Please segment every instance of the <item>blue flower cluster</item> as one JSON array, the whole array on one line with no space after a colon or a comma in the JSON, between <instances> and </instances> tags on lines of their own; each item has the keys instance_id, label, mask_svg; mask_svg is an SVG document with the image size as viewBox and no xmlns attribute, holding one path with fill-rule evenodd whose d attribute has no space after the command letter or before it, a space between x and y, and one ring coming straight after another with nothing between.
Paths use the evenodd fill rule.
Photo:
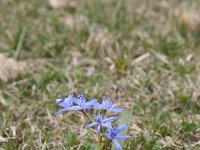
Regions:
<instances>
[{"instance_id":1,"label":"blue flower cluster","mask_svg":"<svg viewBox=\"0 0 200 150\"><path fill-rule=\"evenodd\" d=\"M101 148L102 137L105 137L112 141L117 149L118 150L122 150L122 146L119 144L117 140L122 140L132 137L127 135L125 136L120 136L119 133L125 129L128 125L124 124L118 127L112 127L111 122L115 121L120 117L116 116L115 116L107 118L106 115L107 112L113 112L120 113L124 111L124 109L122 108L116 108L116 104L112 103L111 99L108 99L104 98L100 104L97 99L94 99L87 101L86 97L84 94L78 95L76 98L73 94L69 94L66 98L60 99L56 99L57 104L63 108L54 114L58 115L65 111L78 111L82 112L84 116L88 118L91 123L88 126L88 128L95 127L97 128L97 132L98 138L99 139L98 144L100 144L100 150ZM98 111L98 115L93 119L87 114L86 110L90 110L93 109L93 108ZM103 128L107 128L108 133L103 133ZM104 147L106 146L105 144Z\"/></svg>"},{"instance_id":2,"label":"blue flower cluster","mask_svg":"<svg viewBox=\"0 0 200 150\"><path fill-rule=\"evenodd\" d=\"M57 104L63 107L64 108L59 111L55 113L58 114L59 114L63 112L64 111L75 111L84 110L88 110L92 109L93 106L97 103L97 99L89 100L91 101L86 102L86 98L84 94L83 96L83 94L78 96L78 98L76 98L72 95L74 94L69 94L67 98L61 99L56 99Z\"/></svg>"}]
</instances>

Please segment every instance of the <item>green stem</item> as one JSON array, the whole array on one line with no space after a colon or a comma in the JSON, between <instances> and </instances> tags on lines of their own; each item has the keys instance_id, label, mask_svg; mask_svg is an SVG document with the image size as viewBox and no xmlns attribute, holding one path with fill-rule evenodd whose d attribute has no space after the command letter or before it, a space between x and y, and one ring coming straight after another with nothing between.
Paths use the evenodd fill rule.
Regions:
<instances>
[{"instance_id":1,"label":"green stem","mask_svg":"<svg viewBox=\"0 0 200 150\"><path fill-rule=\"evenodd\" d=\"M101 150L102 139L102 135L98 136L98 150ZM102 126L100 126L100 134L102 134L103 130Z\"/></svg>"},{"instance_id":2,"label":"green stem","mask_svg":"<svg viewBox=\"0 0 200 150\"><path fill-rule=\"evenodd\" d=\"M102 136L98 136L98 150L101 150L101 144Z\"/></svg>"},{"instance_id":3,"label":"green stem","mask_svg":"<svg viewBox=\"0 0 200 150\"><path fill-rule=\"evenodd\" d=\"M101 125L100 127L100 134L104 133L103 132L103 129ZM101 134L99 141L101 144L102 142L102 136Z\"/></svg>"}]
</instances>

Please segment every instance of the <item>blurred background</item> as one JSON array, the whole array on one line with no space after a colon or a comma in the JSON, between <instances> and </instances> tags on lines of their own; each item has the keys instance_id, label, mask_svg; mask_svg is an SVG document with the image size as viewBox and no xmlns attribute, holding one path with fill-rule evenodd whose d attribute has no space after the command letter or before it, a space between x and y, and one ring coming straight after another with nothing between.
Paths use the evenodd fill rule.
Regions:
<instances>
[{"instance_id":1,"label":"blurred background","mask_svg":"<svg viewBox=\"0 0 200 150\"><path fill-rule=\"evenodd\" d=\"M200 116L199 112L200 104L200 23L200 0L194 0L118 0L0 0L0 146L2 150L29 149L67 149L92 150L95 141L93 132L88 133L84 119L72 112L57 116L53 114L61 108L55 102L56 98L65 96L69 93L85 93L90 98L110 97L121 107L128 108L133 107L133 116L129 132L134 137L125 142L124 149L132 150L137 149L145 150L162 149L198 149L200 142ZM76 120L81 120L81 124Z\"/></svg>"}]
</instances>

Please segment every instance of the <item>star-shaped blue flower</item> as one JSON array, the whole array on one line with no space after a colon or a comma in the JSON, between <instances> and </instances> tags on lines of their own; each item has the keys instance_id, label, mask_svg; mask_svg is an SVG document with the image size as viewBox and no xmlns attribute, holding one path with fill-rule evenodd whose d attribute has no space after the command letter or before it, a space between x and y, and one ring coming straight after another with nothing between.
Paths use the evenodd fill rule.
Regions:
<instances>
[{"instance_id":1,"label":"star-shaped blue flower","mask_svg":"<svg viewBox=\"0 0 200 150\"><path fill-rule=\"evenodd\" d=\"M57 113L57 115L62 113L64 111L69 110L69 109L73 104L76 100L76 98L74 98L73 94L69 94L67 98L60 99L56 99L57 104L62 107L64 108L55 113L56 115Z\"/></svg>"},{"instance_id":2,"label":"star-shaped blue flower","mask_svg":"<svg viewBox=\"0 0 200 150\"><path fill-rule=\"evenodd\" d=\"M92 123L88 125L88 128L90 128L94 126L98 127L97 128L97 134L100 135L101 135L101 127L103 126L107 126L107 123L110 123L118 119L119 117L118 116L106 118L103 119L101 115L100 114L99 112L98 116L95 117L95 122Z\"/></svg>"},{"instance_id":3,"label":"star-shaped blue flower","mask_svg":"<svg viewBox=\"0 0 200 150\"><path fill-rule=\"evenodd\" d=\"M69 110L74 110L74 111L87 109L88 110L92 109L93 106L97 103L97 99L93 99L87 102L86 103L86 99L85 95L81 94L82 95L79 95L76 101L73 102L77 105L75 105L70 107Z\"/></svg>"},{"instance_id":4,"label":"star-shaped blue flower","mask_svg":"<svg viewBox=\"0 0 200 150\"><path fill-rule=\"evenodd\" d=\"M117 150L122 150L122 148L120 144L119 144L117 140L122 140L130 138L132 136L126 135L127 136L122 136L118 135L119 133L125 129L128 125L126 124L124 124L118 127L114 128L110 125L106 124L108 125L106 126L108 129L109 133L105 133L105 136L111 140L112 140L112 141L114 144Z\"/></svg>"},{"instance_id":5,"label":"star-shaped blue flower","mask_svg":"<svg viewBox=\"0 0 200 150\"><path fill-rule=\"evenodd\" d=\"M122 108L116 108L116 104L113 104L111 100L109 99L103 99L103 100L102 104L99 104L98 102L94 105L96 109L100 110L99 109L105 110L111 112L122 112L125 110Z\"/></svg>"},{"instance_id":6,"label":"star-shaped blue flower","mask_svg":"<svg viewBox=\"0 0 200 150\"><path fill-rule=\"evenodd\" d=\"M56 101L58 104L59 105L63 107L64 108L55 113L56 115L57 113L57 115L62 113L64 111L76 111L88 109L87 110L93 109L91 108L97 103L97 99L93 99L87 102L86 99L85 95L82 95L84 94L78 96L78 98L74 98L73 95L74 94L68 94L70 95L66 98L62 99L56 99Z\"/></svg>"}]
</instances>

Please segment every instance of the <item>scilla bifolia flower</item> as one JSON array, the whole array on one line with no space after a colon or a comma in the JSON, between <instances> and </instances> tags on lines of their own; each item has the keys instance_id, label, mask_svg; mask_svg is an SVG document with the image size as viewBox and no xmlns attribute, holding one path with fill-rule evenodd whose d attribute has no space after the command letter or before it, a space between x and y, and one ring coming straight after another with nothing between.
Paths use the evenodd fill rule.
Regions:
<instances>
[{"instance_id":1,"label":"scilla bifolia flower","mask_svg":"<svg viewBox=\"0 0 200 150\"><path fill-rule=\"evenodd\" d=\"M100 135L102 134L101 131L100 131L103 126L106 126L106 123L115 121L116 120L120 117L117 116L108 118L104 118L104 120L101 115L100 116L100 112L95 118L95 122L92 123L88 125L88 128L90 128L94 126L98 127L97 128L97 134Z\"/></svg>"},{"instance_id":2,"label":"scilla bifolia flower","mask_svg":"<svg viewBox=\"0 0 200 150\"><path fill-rule=\"evenodd\" d=\"M75 98L73 94L69 94L68 97L61 99L56 99L57 104L63 108L54 114L60 115L63 111L78 111L82 113L89 121L91 123L88 125L88 129L94 126L97 128L98 144L98 150L102 150L103 146L106 150L107 149L111 141L112 141L117 149L118 150L122 150L122 146L119 144L117 140L121 140L126 139L131 137L129 136L121 136L118 134L128 126L128 125L125 124L118 127L112 127L111 123L115 121L120 117L116 116L110 117L106 117L107 112L113 112L120 113L124 111L124 109L122 108L116 108L116 104L112 103L113 102L109 99L103 99L102 103L98 103L96 98L89 101L87 101L86 96L82 94L76 97ZM87 112L87 111L93 109L97 110L92 112L97 112L98 114L94 119L90 117L90 116ZM107 144L102 145L102 138L107 138L108 140ZM104 133L107 129L108 133Z\"/></svg>"},{"instance_id":3,"label":"scilla bifolia flower","mask_svg":"<svg viewBox=\"0 0 200 150\"><path fill-rule=\"evenodd\" d=\"M109 99L105 99L105 97L100 105L100 103L96 103L95 106L96 109L99 110L105 110L111 112L116 112L120 113L124 111L124 109L122 108L116 108L116 104L113 104L111 100Z\"/></svg>"},{"instance_id":4,"label":"scilla bifolia flower","mask_svg":"<svg viewBox=\"0 0 200 150\"><path fill-rule=\"evenodd\" d=\"M117 135L122 131L129 125L126 124L124 124L118 127L114 128L110 125L108 125L106 126L109 132L110 133L105 133L105 136L111 140L112 140L112 141L114 144L117 150L122 150L122 148L120 144L119 144L117 140L122 140L130 138L132 136L126 135L127 136L123 136Z\"/></svg>"}]
</instances>

